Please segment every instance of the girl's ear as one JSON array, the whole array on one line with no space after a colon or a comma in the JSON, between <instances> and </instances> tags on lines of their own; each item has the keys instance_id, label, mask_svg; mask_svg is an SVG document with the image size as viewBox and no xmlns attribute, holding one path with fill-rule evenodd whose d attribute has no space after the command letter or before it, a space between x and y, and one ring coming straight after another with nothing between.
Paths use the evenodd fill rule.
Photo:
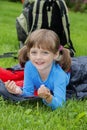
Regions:
<instances>
[{"instance_id":1,"label":"girl's ear","mask_svg":"<svg viewBox=\"0 0 87 130\"><path fill-rule=\"evenodd\" d=\"M59 50L54 56L54 60L57 60L59 56Z\"/></svg>"}]
</instances>

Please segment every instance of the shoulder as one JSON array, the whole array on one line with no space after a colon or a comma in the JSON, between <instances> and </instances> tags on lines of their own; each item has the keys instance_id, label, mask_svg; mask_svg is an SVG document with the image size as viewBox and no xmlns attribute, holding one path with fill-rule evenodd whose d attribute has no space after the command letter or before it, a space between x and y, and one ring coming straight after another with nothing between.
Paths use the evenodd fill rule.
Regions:
<instances>
[{"instance_id":1,"label":"shoulder","mask_svg":"<svg viewBox=\"0 0 87 130\"><path fill-rule=\"evenodd\" d=\"M36 70L36 69L32 63L31 61L27 61L25 65L25 68L23 69L33 70L31 71L35 70Z\"/></svg>"},{"instance_id":2,"label":"shoulder","mask_svg":"<svg viewBox=\"0 0 87 130\"><path fill-rule=\"evenodd\" d=\"M53 69L54 73L58 72L59 73L64 73L64 72L60 65L55 63L53 65Z\"/></svg>"},{"instance_id":3,"label":"shoulder","mask_svg":"<svg viewBox=\"0 0 87 130\"><path fill-rule=\"evenodd\" d=\"M27 61L25 65L24 71L25 75L29 76L33 78L38 76L38 72L34 65L33 65L31 61Z\"/></svg>"},{"instance_id":4,"label":"shoulder","mask_svg":"<svg viewBox=\"0 0 87 130\"><path fill-rule=\"evenodd\" d=\"M65 78L70 78L70 72L65 72L59 64L54 64L53 67L53 71L54 75L59 77L62 78L67 77Z\"/></svg>"},{"instance_id":5,"label":"shoulder","mask_svg":"<svg viewBox=\"0 0 87 130\"><path fill-rule=\"evenodd\" d=\"M30 60L26 62L25 67L27 66L32 67L34 67L35 68L31 61Z\"/></svg>"}]
</instances>

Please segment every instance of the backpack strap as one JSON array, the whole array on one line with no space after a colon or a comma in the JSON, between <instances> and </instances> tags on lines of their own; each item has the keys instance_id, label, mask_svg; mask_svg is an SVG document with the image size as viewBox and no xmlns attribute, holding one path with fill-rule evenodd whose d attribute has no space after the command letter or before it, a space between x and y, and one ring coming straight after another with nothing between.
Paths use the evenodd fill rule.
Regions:
<instances>
[{"instance_id":1,"label":"backpack strap","mask_svg":"<svg viewBox=\"0 0 87 130\"><path fill-rule=\"evenodd\" d=\"M62 45L63 45L63 41L62 40L64 39L63 35L64 33L63 28L61 15L60 8L59 1L54 0L52 4L52 13L51 20L51 24L50 28L55 32L57 33L60 39Z\"/></svg>"},{"instance_id":2,"label":"backpack strap","mask_svg":"<svg viewBox=\"0 0 87 130\"><path fill-rule=\"evenodd\" d=\"M33 12L33 22L31 30L31 32L37 29L37 25L39 16L40 5L40 1L42 0L36 0L34 5Z\"/></svg>"},{"instance_id":3,"label":"backpack strap","mask_svg":"<svg viewBox=\"0 0 87 130\"><path fill-rule=\"evenodd\" d=\"M47 0L41 0L40 9L39 16L38 23L37 27L40 28L48 28L48 22L47 11L46 10ZM44 24L45 21L45 26ZM45 16L44 17L44 15L45 15Z\"/></svg>"},{"instance_id":4,"label":"backpack strap","mask_svg":"<svg viewBox=\"0 0 87 130\"><path fill-rule=\"evenodd\" d=\"M35 30L40 28L44 28L49 29L50 24L51 20L51 11L50 13L51 9L51 4L53 0L52 1L46 0L36 0L33 11L33 22L31 32Z\"/></svg>"},{"instance_id":5,"label":"backpack strap","mask_svg":"<svg viewBox=\"0 0 87 130\"><path fill-rule=\"evenodd\" d=\"M15 59L18 59L17 55L16 57L17 53L18 52L6 52L8 53L4 53L0 55L0 58L11 58L11 57Z\"/></svg>"},{"instance_id":6,"label":"backpack strap","mask_svg":"<svg viewBox=\"0 0 87 130\"><path fill-rule=\"evenodd\" d=\"M50 27L51 17L51 13L52 9L51 6L51 2L48 0L46 0L43 5L42 16L42 23L41 28L44 28L49 29ZM44 21L44 19L45 19L45 20Z\"/></svg>"},{"instance_id":7,"label":"backpack strap","mask_svg":"<svg viewBox=\"0 0 87 130\"><path fill-rule=\"evenodd\" d=\"M60 5L61 14L62 20L62 22L64 29L66 37L67 43L69 47L69 49L72 49L75 53L75 50L73 46L72 42L70 38L70 32L69 27L70 23L69 25L68 14L68 10L64 1L62 0L58 0ZM65 19L65 20L64 21L64 19ZM65 27L65 25L66 25L66 26Z\"/></svg>"}]
</instances>

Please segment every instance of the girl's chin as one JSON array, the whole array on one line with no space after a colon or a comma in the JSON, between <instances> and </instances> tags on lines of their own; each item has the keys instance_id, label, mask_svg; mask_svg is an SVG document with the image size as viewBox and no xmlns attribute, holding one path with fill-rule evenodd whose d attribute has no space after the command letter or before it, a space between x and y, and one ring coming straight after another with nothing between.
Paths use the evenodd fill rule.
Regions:
<instances>
[{"instance_id":1,"label":"girl's chin","mask_svg":"<svg viewBox=\"0 0 87 130\"><path fill-rule=\"evenodd\" d=\"M44 69L44 67L40 65L36 65L36 67L39 71L40 70Z\"/></svg>"}]
</instances>

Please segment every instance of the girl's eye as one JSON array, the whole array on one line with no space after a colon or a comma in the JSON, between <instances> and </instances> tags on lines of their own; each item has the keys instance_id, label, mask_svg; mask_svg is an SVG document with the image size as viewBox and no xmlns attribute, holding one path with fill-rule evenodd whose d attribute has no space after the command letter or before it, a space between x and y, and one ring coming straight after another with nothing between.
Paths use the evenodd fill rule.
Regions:
<instances>
[{"instance_id":1,"label":"girl's eye","mask_svg":"<svg viewBox=\"0 0 87 130\"><path fill-rule=\"evenodd\" d=\"M37 52L36 51L32 51L31 54L36 54Z\"/></svg>"},{"instance_id":2,"label":"girl's eye","mask_svg":"<svg viewBox=\"0 0 87 130\"><path fill-rule=\"evenodd\" d=\"M49 54L49 52L45 51L44 50L43 54Z\"/></svg>"}]
</instances>

